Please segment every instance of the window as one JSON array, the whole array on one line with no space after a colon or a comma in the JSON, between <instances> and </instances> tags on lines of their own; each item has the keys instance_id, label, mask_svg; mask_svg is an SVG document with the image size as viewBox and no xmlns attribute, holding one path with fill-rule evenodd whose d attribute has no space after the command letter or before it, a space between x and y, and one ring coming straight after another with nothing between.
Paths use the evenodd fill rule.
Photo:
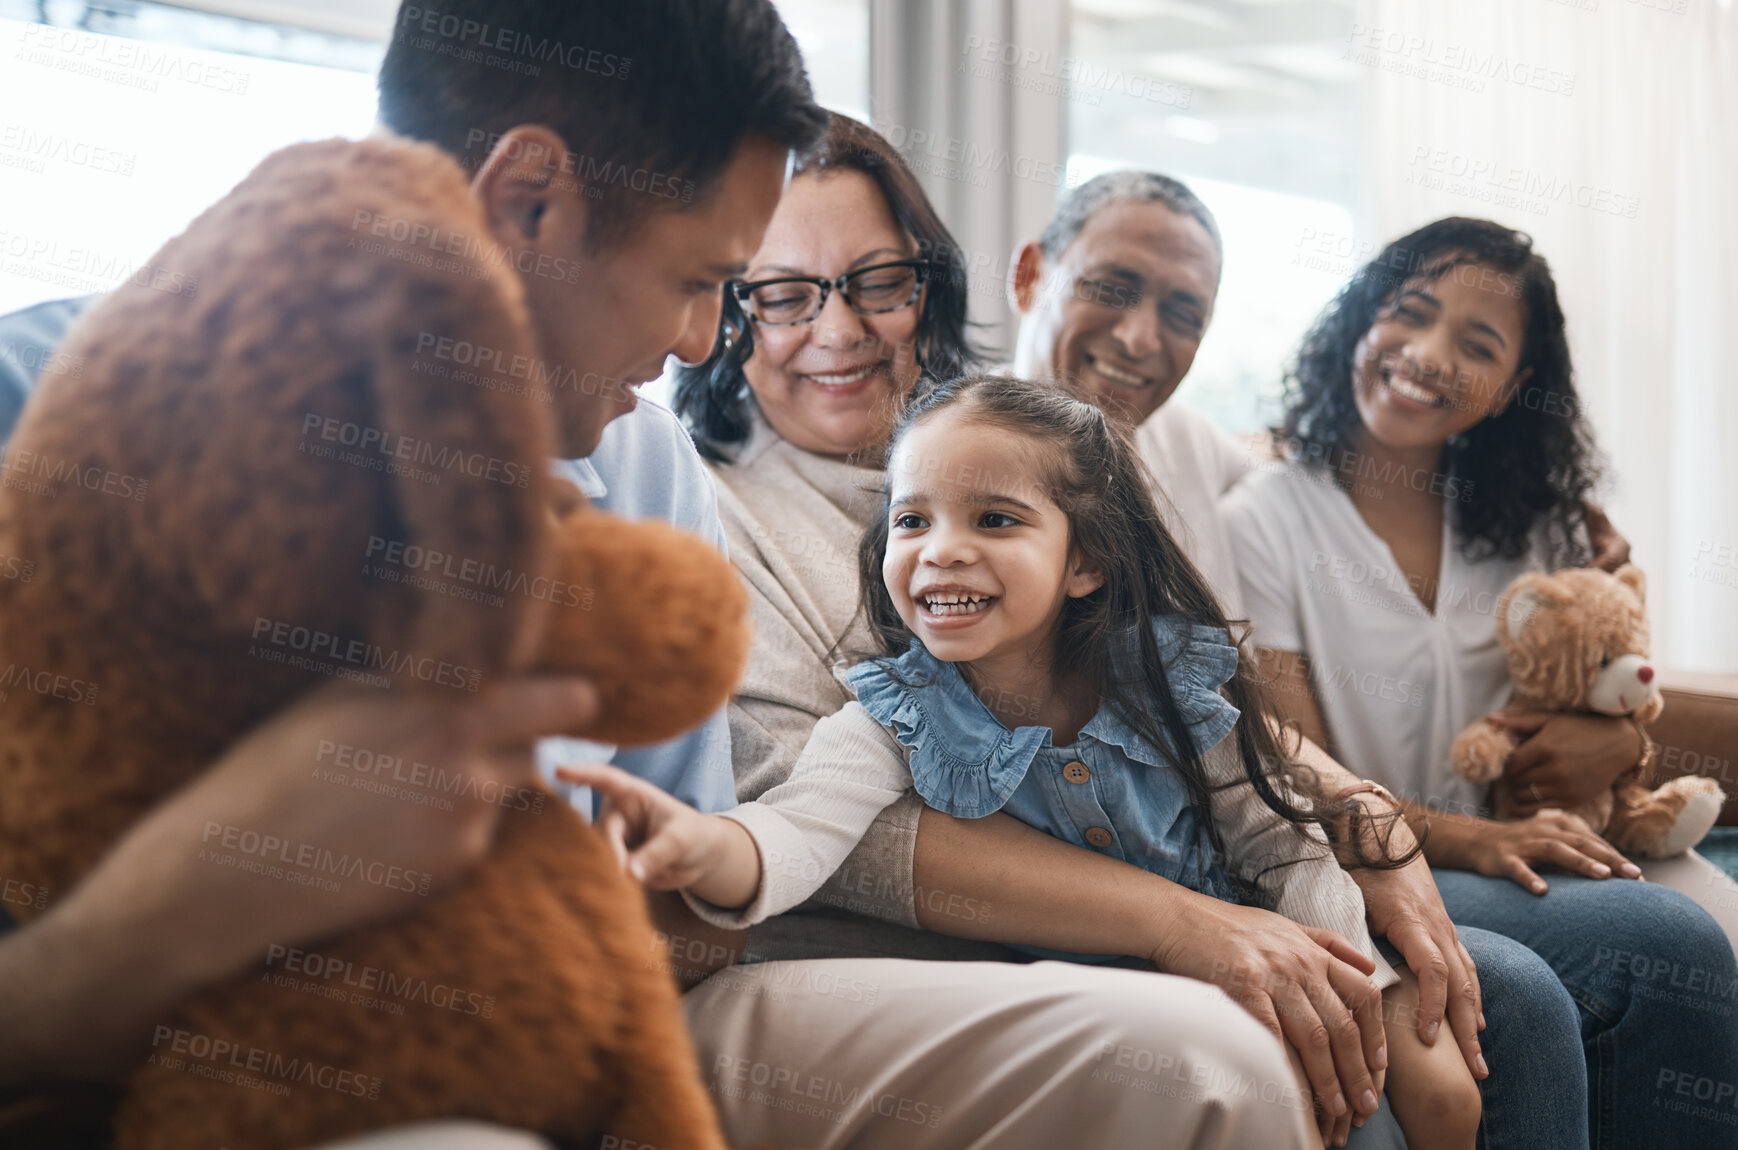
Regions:
<instances>
[{"instance_id":1,"label":"window","mask_svg":"<svg viewBox=\"0 0 1738 1150\"><path fill-rule=\"evenodd\" d=\"M271 152L299 140L367 134L374 118L373 76L384 48L378 43L141 3L88 4L0 0L0 227L0 314L49 299L109 290L142 269L157 249Z\"/></svg>"},{"instance_id":2,"label":"window","mask_svg":"<svg viewBox=\"0 0 1738 1150\"><path fill-rule=\"evenodd\" d=\"M1312 320L1358 265L1352 237L1359 176L1359 67L1342 59L1346 26L1356 16L1354 0L1072 0L1070 30L1076 80L1065 108L1070 188L1104 171L1135 166L1174 175L1189 184L1217 216L1225 240L1225 265L1216 314L1181 394L1230 431L1252 430L1276 419L1282 366Z\"/></svg>"},{"instance_id":3,"label":"window","mask_svg":"<svg viewBox=\"0 0 1738 1150\"><path fill-rule=\"evenodd\" d=\"M153 253L271 152L300 140L367 135L375 114L374 80L396 5L395 0L315 0L292 9L213 0L196 7L277 14L300 22L294 27L138 0L0 0L0 218L0 315L41 301L110 290L145 267ZM869 0L778 0L778 7L804 54L818 98L827 106L866 121L869 116Z\"/></svg>"},{"instance_id":4,"label":"window","mask_svg":"<svg viewBox=\"0 0 1738 1150\"><path fill-rule=\"evenodd\" d=\"M774 0L777 9L800 46L817 99L822 105L868 123L870 117L869 45L870 37L868 0Z\"/></svg>"}]
</instances>

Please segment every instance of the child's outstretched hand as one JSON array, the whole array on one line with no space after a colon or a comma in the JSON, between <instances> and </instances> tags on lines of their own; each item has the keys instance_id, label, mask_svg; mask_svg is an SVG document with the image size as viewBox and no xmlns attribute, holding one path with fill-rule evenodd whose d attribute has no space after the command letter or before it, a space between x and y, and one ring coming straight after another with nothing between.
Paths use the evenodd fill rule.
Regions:
<instances>
[{"instance_id":1,"label":"child's outstretched hand","mask_svg":"<svg viewBox=\"0 0 1738 1150\"><path fill-rule=\"evenodd\" d=\"M591 788L603 798L597 825L627 873L651 890L687 890L696 896L721 907L744 907L754 899L760 885L760 860L756 843L747 830L733 820L701 813L654 785L613 766L597 765L557 767L557 778Z\"/></svg>"}]
</instances>

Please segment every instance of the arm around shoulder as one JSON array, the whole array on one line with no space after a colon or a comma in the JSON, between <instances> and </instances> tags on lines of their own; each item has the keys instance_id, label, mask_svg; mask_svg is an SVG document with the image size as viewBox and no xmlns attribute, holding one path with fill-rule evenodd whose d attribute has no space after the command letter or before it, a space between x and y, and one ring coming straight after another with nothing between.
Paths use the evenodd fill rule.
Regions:
<instances>
[{"instance_id":1,"label":"arm around shoulder","mask_svg":"<svg viewBox=\"0 0 1738 1150\"><path fill-rule=\"evenodd\" d=\"M1304 828L1290 822L1266 804L1248 778L1234 738L1226 738L1202 758L1212 792L1211 805L1229 866L1266 893L1272 910L1297 923L1339 932L1375 964L1377 986L1390 986L1399 979L1376 950L1366 923L1364 900L1355 882L1344 870L1322 831L1313 823ZM1334 791L1349 774L1318 751L1319 759L1333 770L1319 770L1326 790ZM1293 802L1304 801L1294 793L1285 795Z\"/></svg>"}]
</instances>

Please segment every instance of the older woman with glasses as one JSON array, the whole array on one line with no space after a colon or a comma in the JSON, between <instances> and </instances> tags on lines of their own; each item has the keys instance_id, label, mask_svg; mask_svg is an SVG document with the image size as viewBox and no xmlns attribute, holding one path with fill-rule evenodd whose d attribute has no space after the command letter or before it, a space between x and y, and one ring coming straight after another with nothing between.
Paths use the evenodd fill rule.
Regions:
<instances>
[{"instance_id":1,"label":"older woman with glasses","mask_svg":"<svg viewBox=\"0 0 1738 1150\"><path fill-rule=\"evenodd\" d=\"M837 115L826 145L800 164L758 254L744 279L727 288L720 346L706 366L683 371L677 384L676 405L688 418L702 453L713 461L735 465L717 472L728 488L775 439L814 455L865 465L876 465L895 412L923 371L941 379L962 372L975 360L966 335L966 280L959 252L905 165L875 132Z\"/></svg>"},{"instance_id":2,"label":"older woman with glasses","mask_svg":"<svg viewBox=\"0 0 1738 1150\"><path fill-rule=\"evenodd\" d=\"M856 547L882 482L882 456L895 413L923 374L942 379L966 372L980 361L967 336L966 278L961 254L905 163L877 132L837 114L822 146L800 160L759 250L741 280L727 287L718 343L707 363L679 371L674 403L713 469L730 550L749 585L755 606L756 645L732 712L731 733L739 795L753 796L784 779L818 719L837 711L852 696L830 673L834 660L852 654L867 641L857 615ZM835 898L843 906L914 926L910 832L873 856L867 890ZM913 799L899 814L904 827L915 830L918 808Z\"/></svg>"},{"instance_id":3,"label":"older woman with glasses","mask_svg":"<svg viewBox=\"0 0 1738 1150\"><path fill-rule=\"evenodd\" d=\"M852 696L830 673L834 660L867 648L857 613L856 548L882 482L882 455L898 408L923 374L942 379L964 373L980 360L967 337L966 278L961 254L903 160L877 132L837 114L822 146L800 161L760 248L742 279L727 286L718 344L708 362L678 374L674 403L713 469L731 554L749 583L755 607L756 645L732 712L731 735L739 795L755 795L784 779L818 719L837 711ZM910 833L874 854L869 889L837 900L848 908L913 925ZM899 816L914 831L918 806L913 799Z\"/></svg>"}]
</instances>

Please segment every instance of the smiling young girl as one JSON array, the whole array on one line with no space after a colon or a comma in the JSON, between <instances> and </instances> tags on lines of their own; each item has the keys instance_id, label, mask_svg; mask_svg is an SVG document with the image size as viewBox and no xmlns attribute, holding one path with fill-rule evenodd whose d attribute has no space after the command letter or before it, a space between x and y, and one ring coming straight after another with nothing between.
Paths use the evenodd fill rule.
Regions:
<instances>
[{"instance_id":1,"label":"smiling young girl","mask_svg":"<svg viewBox=\"0 0 1738 1150\"><path fill-rule=\"evenodd\" d=\"M611 797L603 828L620 846L631 871L650 887L683 890L698 913L723 926L759 921L801 902L833 872L878 812L912 787L936 810L970 819L1001 810L1062 840L1130 862L1202 895L1265 906L1311 928L1311 938L1386 984L1385 1007L1406 1016L1416 1008L1417 983L1381 961L1364 925L1362 900L1328 842L1372 865L1397 865L1374 850L1362 806L1320 797L1308 770L1290 763L1266 707L1204 582L1165 530L1129 441L1096 406L1038 383L978 376L935 386L903 412L891 443L886 510L863 540L861 562L867 619L885 654L846 672L858 700L817 726L790 781L723 816L704 816L608 767L569 772ZM1390 1067L1389 1097L1413 1148L1472 1146L1480 1102L1471 1074L1451 1043L1426 1047L1403 1021L1371 1063ZM1346 1104L1336 1097L1322 1106L1325 1139L1343 1145ZM1364 979L1346 977L1320 994L1353 1002L1371 989Z\"/></svg>"}]
</instances>

